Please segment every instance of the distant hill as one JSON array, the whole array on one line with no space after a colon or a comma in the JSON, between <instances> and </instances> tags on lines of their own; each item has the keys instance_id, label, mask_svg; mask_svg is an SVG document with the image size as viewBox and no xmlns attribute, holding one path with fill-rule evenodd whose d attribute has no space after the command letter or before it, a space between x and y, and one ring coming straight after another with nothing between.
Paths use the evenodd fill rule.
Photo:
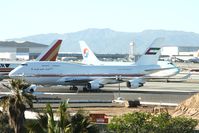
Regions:
<instances>
[{"instance_id":1,"label":"distant hill","mask_svg":"<svg viewBox=\"0 0 199 133\"><path fill-rule=\"evenodd\" d=\"M61 48L61 52L80 52L79 44L78 42L79 40L83 40L87 42L87 43L95 53L101 53L105 54L110 53L117 53L121 54L128 53L129 51L129 43L133 41L136 43L136 50L141 52L142 53L145 49L155 38L160 37L164 37L165 39L165 43L170 46L188 46L199 47L199 34L191 32L176 31L158 30L146 30L142 32L130 33L132 32L122 32L114 31L110 29L87 29L85 30L71 33L59 34L42 34L31 36L25 37L18 39L18 38L14 40L17 40L22 41L22 40L40 43L43 44L50 44L53 40L58 39L62 39L64 40L63 44Z\"/></svg>"},{"instance_id":2,"label":"distant hill","mask_svg":"<svg viewBox=\"0 0 199 133\"><path fill-rule=\"evenodd\" d=\"M10 41L0 41L0 47L36 47L34 46L39 47L43 48L48 46L46 45L37 43L26 41L22 42Z\"/></svg>"}]
</instances>

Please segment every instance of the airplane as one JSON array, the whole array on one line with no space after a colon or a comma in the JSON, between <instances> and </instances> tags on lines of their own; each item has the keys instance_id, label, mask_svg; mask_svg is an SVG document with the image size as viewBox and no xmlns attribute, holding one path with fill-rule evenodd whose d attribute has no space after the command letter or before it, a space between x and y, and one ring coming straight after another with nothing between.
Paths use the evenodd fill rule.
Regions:
<instances>
[{"instance_id":1,"label":"airplane","mask_svg":"<svg viewBox=\"0 0 199 133\"><path fill-rule=\"evenodd\" d=\"M137 88L143 86L143 81L139 78L134 77L142 77L148 74L156 72L161 70L172 69L170 68L162 68L157 63L159 57L160 47L153 44L147 50L144 55L142 55L136 63L132 65L119 66L117 65L106 66L98 65L95 66L93 65L75 64L71 63L61 62L31 61L23 63L9 73L9 78L19 78L24 80L31 84L42 85L72 85L74 88L79 89L75 86L80 85L84 86L83 90L86 91L98 90L106 84L113 84L123 82L127 82L130 88Z\"/></svg>"},{"instance_id":2,"label":"airplane","mask_svg":"<svg viewBox=\"0 0 199 133\"><path fill-rule=\"evenodd\" d=\"M86 41L79 41L80 47L82 54L83 58L82 62L83 64L92 65L122 65L120 66L128 65L132 65L136 63L134 62L114 62L100 61L95 55L85 42ZM173 69L164 70L153 73L145 76L145 78L161 78L165 77L168 78L177 74L180 72L179 68L177 67L172 63L168 61L158 61L158 63L156 63L162 67L160 68L171 68ZM157 38L151 43L162 43L162 38Z\"/></svg>"},{"instance_id":3,"label":"airplane","mask_svg":"<svg viewBox=\"0 0 199 133\"><path fill-rule=\"evenodd\" d=\"M194 57L194 58L189 59L188 62L197 63L199 63L199 58L198 57Z\"/></svg>"},{"instance_id":4,"label":"airplane","mask_svg":"<svg viewBox=\"0 0 199 133\"><path fill-rule=\"evenodd\" d=\"M63 40L55 40L57 41L53 41L51 45L50 45L42 52L41 53L36 59L36 61L55 61L57 57L62 41ZM11 71L22 63L24 62L15 61L17 62L0 62L0 80L2 80L6 78L9 78L8 75L10 71Z\"/></svg>"},{"instance_id":5,"label":"airplane","mask_svg":"<svg viewBox=\"0 0 199 133\"><path fill-rule=\"evenodd\" d=\"M199 63L199 49L196 54L192 55L175 55L174 58L176 61L183 62L188 62L189 63L190 62L195 63Z\"/></svg>"}]
</instances>

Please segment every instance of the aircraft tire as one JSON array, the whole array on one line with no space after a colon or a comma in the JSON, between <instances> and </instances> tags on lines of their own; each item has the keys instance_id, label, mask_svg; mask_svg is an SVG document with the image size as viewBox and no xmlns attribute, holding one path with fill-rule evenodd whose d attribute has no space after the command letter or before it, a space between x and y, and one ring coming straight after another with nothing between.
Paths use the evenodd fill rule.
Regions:
<instances>
[{"instance_id":1,"label":"aircraft tire","mask_svg":"<svg viewBox=\"0 0 199 133\"><path fill-rule=\"evenodd\" d=\"M83 87L83 92L87 92L89 90L85 87Z\"/></svg>"}]
</instances>

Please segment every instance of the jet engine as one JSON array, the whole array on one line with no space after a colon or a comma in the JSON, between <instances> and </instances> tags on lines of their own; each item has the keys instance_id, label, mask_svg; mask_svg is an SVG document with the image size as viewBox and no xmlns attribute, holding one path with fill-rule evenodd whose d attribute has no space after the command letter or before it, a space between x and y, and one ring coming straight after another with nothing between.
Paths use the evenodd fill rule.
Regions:
<instances>
[{"instance_id":1,"label":"jet engine","mask_svg":"<svg viewBox=\"0 0 199 133\"><path fill-rule=\"evenodd\" d=\"M36 85L32 85L30 86L24 90L29 93L34 93L32 92L36 91L37 87Z\"/></svg>"},{"instance_id":2,"label":"jet engine","mask_svg":"<svg viewBox=\"0 0 199 133\"><path fill-rule=\"evenodd\" d=\"M127 87L130 88L135 89L143 86L145 82L142 78L137 78L127 81Z\"/></svg>"},{"instance_id":3,"label":"jet engine","mask_svg":"<svg viewBox=\"0 0 199 133\"><path fill-rule=\"evenodd\" d=\"M104 85L99 83L99 81L92 81L90 82L89 82L87 86L88 88L88 90L97 90L103 87L104 87Z\"/></svg>"}]
</instances>

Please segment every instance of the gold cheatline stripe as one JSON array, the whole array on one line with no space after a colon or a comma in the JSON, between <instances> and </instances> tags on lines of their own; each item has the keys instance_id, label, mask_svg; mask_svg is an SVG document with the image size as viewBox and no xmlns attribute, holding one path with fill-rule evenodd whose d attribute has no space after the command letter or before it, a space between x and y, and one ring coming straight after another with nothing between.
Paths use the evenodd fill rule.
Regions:
<instances>
[{"instance_id":1,"label":"gold cheatline stripe","mask_svg":"<svg viewBox=\"0 0 199 133\"><path fill-rule=\"evenodd\" d=\"M47 61L49 61L57 54L60 47L60 45L54 50L53 51L50 55L46 60Z\"/></svg>"}]
</instances>

